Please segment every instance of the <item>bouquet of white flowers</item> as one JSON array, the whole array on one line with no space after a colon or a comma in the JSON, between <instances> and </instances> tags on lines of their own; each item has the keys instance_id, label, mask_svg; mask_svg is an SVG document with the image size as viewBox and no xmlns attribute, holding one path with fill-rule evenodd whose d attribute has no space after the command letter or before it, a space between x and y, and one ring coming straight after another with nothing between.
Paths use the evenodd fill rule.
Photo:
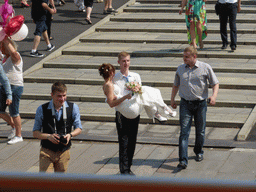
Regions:
<instances>
[{"instance_id":1,"label":"bouquet of white flowers","mask_svg":"<svg viewBox=\"0 0 256 192\"><path fill-rule=\"evenodd\" d=\"M127 89L132 91L134 93L132 94L139 93L137 94L142 94L142 90L141 86L138 82L134 81L136 82L130 82L126 83L126 85Z\"/></svg>"}]
</instances>

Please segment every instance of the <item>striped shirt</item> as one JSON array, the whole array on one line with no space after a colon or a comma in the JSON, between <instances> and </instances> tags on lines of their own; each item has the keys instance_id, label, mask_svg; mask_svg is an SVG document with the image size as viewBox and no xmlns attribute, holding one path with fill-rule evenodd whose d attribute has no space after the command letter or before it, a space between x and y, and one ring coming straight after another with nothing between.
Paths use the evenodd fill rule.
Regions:
<instances>
[{"instance_id":1,"label":"striped shirt","mask_svg":"<svg viewBox=\"0 0 256 192\"><path fill-rule=\"evenodd\" d=\"M175 76L174 84L175 86L179 86L179 93L180 97L190 101L197 100L203 100L208 98L208 91L209 83L211 87L220 82L218 80L210 65L206 63L198 61L196 61L195 66L192 68L185 64L180 65L177 69Z\"/></svg>"}]
</instances>

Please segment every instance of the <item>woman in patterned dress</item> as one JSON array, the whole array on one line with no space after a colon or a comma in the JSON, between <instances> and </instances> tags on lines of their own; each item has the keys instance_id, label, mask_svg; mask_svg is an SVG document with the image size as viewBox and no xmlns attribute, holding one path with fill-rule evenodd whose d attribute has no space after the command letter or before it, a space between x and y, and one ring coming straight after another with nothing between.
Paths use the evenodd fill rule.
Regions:
<instances>
[{"instance_id":1,"label":"woman in patterned dress","mask_svg":"<svg viewBox=\"0 0 256 192\"><path fill-rule=\"evenodd\" d=\"M205 4L206 0L182 0L181 7L179 14L182 14L184 6L185 7L186 6L185 12L186 16L185 15L187 29L188 39L189 44L196 48L197 48L198 44L201 49L202 49L204 45L203 44L203 39L205 39L207 35L207 28L206 23L207 25L206 10L206 6Z\"/></svg>"}]
</instances>

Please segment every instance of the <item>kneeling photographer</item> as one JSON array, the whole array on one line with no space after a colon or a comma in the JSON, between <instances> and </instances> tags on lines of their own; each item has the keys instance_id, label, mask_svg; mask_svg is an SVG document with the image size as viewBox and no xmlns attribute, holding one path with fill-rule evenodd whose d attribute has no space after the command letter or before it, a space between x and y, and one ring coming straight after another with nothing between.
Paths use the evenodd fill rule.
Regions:
<instances>
[{"instance_id":1,"label":"kneeling photographer","mask_svg":"<svg viewBox=\"0 0 256 192\"><path fill-rule=\"evenodd\" d=\"M38 107L35 118L35 123L33 129L33 136L41 140L41 146L39 160L39 172L66 172L68 165L70 157L71 138L76 136L80 134L82 127L81 123L79 110L78 106L74 103L68 102L66 101L67 95L67 90L66 85L60 82L57 82L52 85L52 90L51 94L52 100ZM72 126L74 130L72 132Z\"/></svg>"}]
</instances>

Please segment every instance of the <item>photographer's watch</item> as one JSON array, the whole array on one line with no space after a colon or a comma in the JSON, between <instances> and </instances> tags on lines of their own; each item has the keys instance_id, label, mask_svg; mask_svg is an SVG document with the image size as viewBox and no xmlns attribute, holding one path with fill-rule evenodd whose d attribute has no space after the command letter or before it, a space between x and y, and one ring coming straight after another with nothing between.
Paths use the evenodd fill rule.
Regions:
<instances>
[{"instance_id":1,"label":"photographer's watch","mask_svg":"<svg viewBox=\"0 0 256 192\"><path fill-rule=\"evenodd\" d=\"M73 135L70 133L69 133L72 139Z\"/></svg>"}]
</instances>

